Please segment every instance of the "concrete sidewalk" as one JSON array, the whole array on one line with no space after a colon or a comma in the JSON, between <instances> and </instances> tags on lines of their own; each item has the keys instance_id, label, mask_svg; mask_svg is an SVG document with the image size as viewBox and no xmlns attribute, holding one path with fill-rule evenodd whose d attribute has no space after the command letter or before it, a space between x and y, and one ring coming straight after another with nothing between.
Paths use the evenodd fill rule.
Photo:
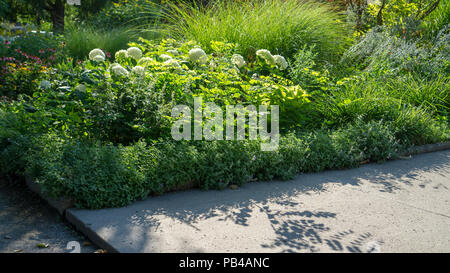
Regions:
<instances>
[{"instance_id":1,"label":"concrete sidewalk","mask_svg":"<svg viewBox=\"0 0 450 273\"><path fill-rule=\"evenodd\" d=\"M10 184L3 180L0 180L0 253L70 253L74 249L67 249L68 242L75 241L81 243L80 251L84 253L93 253L97 248L89 242L86 238L76 231L50 206L38 195L32 192L26 187L25 183L19 183ZM45 248L39 248L38 244L49 245Z\"/></svg>"},{"instance_id":2,"label":"concrete sidewalk","mask_svg":"<svg viewBox=\"0 0 450 273\"><path fill-rule=\"evenodd\" d=\"M356 169L298 175L295 180L284 182L264 182L250 183L236 190L212 191L191 191L172 193L138 202L123 208L97 210L93 211L69 209L66 217L102 248L120 252L450 252L450 150L439 152L417 155L407 159L387 162L383 164L368 164Z\"/></svg>"}]
</instances>

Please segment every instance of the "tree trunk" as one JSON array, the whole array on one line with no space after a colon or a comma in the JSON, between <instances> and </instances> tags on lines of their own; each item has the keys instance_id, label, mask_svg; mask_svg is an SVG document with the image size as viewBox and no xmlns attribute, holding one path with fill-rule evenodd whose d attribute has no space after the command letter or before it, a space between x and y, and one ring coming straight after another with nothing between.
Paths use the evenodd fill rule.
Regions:
<instances>
[{"instance_id":1,"label":"tree trunk","mask_svg":"<svg viewBox=\"0 0 450 273\"><path fill-rule=\"evenodd\" d=\"M36 18L36 24L39 29L41 28L41 19L40 15L37 15Z\"/></svg>"},{"instance_id":2,"label":"tree trunk","mask_svg":"<svg viewBox=\"0 0 450 273\"><path fill-rule=\"evenodd\" d=\"M378 10L377 17L377 25L381 26L382 24L383 26L383 17L382 13L383 9L385 6L386 0L382 0L382 4L379 11Z\"/></svg>"},{"instance_id":3,"label":"tree trunk","mask_svg":"<svg viewBox=\"0 0 450 273\"><path fill-rule=\"evenodd\" d=\"M51 12L51 16L53 25L53 32L56 34L60 34L64 32L64 28L65 8L65 0L56 0L54 4Z\"/></svg>"}]
</instances>

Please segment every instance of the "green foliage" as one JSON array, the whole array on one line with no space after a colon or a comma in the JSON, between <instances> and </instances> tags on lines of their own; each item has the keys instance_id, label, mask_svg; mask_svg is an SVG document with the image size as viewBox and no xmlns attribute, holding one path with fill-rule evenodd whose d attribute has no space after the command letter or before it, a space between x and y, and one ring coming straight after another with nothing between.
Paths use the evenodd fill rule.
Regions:
<instances>
[{"instance_id":1,"label":"green foliage","mask_svg":"<svg viewBox=\"0 0 450 273\"><path fill-rule=\"evenodd\" d=\"M32 140L35 133L28 126L27 120L13 112L6 111L5 109L0 108L0 169L1 171L0 176L7 179L11 182L15 182L19 180L18 178L24 174L28 151L32 145Z\"/></svg>"},{"instance_id":2,"label":"green foliage","mask_svg":"<svg viewBox=\"0 0 450 273\"><path fill-rule=\"evenodd\" d=\"M284 117L280 124L282 130L297 127L308 121L307 106L309 102L307 93L282 76L285 72L273 65L268 65L262 60L256 57L239 71L232 62L228 43L215 43L216 53L207 56L208 62L201 64L193 62L189 57L189 52L196 44L192 42L182 43L171 40L164 40L158 45L141 38L141 44L130 44L144 49L143 63L145 75L139 75L132 71L138 62L130 57L115 60L127 70L128 76L117 75L109 62L86 61L81 65L61 64L55 73L47 73L40 78L50 81L51 87L44 89L34 90L32 98L25 100L38 111L27 114L30 121L35 121L35 126L53 128L73 136L100 140L127 145L141 139L153 139L169 136L172 120L170 116L173 106L179 104L192 105L194 97L201 96L204 102L214 102L225 110L225 106L238 104L247 105L280 105L280 112ZM182 64L177 69L167 65L166 61L161 58L162 54L172 54L173 49L177 52L170 61Z\"/></svg>"},{"instance_id":3,"label":"green foliage","mask_svg":"<svg viewBox=\"0 0 450 273\"><path fill-rule=\"evenodd\" d=\"M148 144L141 142L125 147L75 141L51 135L35 138L34 147L27 157L27 173L36 179L42 186L45 194L56 197L64 196L73 199L78 207L95 208L122 206L151 194L160 194L168 191L183 189L195 186L205 189L222 189L233 184L241 185L249 181L279 179L283 180L290 179L299 172L314 172L334 168L345 168L357 166L364 160L377 161L394 158L401 149L390 125L381 122L357 122L334 132L320 131L308 134L289 134L281 138L279 151L261 152L257 141L219 141L188 143L167 141Z\"/></svg>"},{"instance_id":4,"label":"green foliage","mask_svg":"<svg viewBox=\"0 0 450 273\"><path fill-rule=\"evenodd\" d=\"M328 76L327 75L327 71L320 72L315 70L316 65L315 60L317 54L313 53L312 49L304 47L294 56L294 60L290 67L289 77L294 83L298 84L305 89L312 93L321 93L328 90L332 84Z\"/></svg>"},{"instance_id":5,"label":"green foliage","mask_svg":"<svg viewBox=\"0 0 450 273\"><path fill-rule=\"evenodd\" d=\"M106 29L115 28L121 28L125 26L135 26L145 24L153 24L158 20L161 7L157 4L161 1L157 0L119 0L112 3L112 4L102 9L100 12L89 18L88 24L94 26Z\"/></svg>"},{"instance_id":6,"label":"green foliage","mask_svg":"<svg viewBox=\"0 0 450 273\"><path fill-rule=\"evenodd\" d=\"M438 6L430 15L425 18L424 22L425 26L424 28L433 35L434 34L438 32L446 26L450 25L450 1L440 1L439 5Z\"/></svg>"},{"instance_id":7,"label":"green foliage","mask_svg":"<svg viewBox=\"0 0 450 273\"><path fill-rule=\"evenodd\" d=\"M367 123L358 119L355 124L352 124L343 130L341 129L334 133L334 137L341 143L345 141L351 140L356 143L356 147L351 147L351 149L345 149L342 151L353 151L352 155L357 158L361 155L364 155L358 159L367 159L375 162L393 158L401 149L401 147L390 124L383 123L382 121L370 121Z\"/></svg>"},{"instance_id":8,"label":"green foliage","mask_svg":"<svg viewBox=\"0 0 450 273\"><path fill-rule=\"evenodd\" d=\"M55 54L56 50L62 47L62 40L58 37L56 38L50 35L37 33L28 32L16 37L1 37L0 40L1 41L0 48L0 56L5 57L13 57L20 61L25 61L29 59L29 57L37 57L43 61L43 62L47 61L48 63L51 59L56 58ZM25 53L26 55L22 54Z\"/></svg>"},{"instance_id":9,"label":"green foliage","mask_svg":"<svg viewBox=\"0 0 450 273\"><path fill-rule=\"evenodd\" d=\"M23 64L18 64L14 62L5 62L1 69L0 84L0 96L5 96L14 99L23 94L31 95L39 86L39 79L41 76L41 71L46 68L39 64L35 63Z\"/></svg>"},{"instance_id":10,"label":"green foliage","mask_svg":"<svg viewBox=\"0 0 450 273\"><path fill-rule=\"evenodd\" d=\"M71 6L77 11L77 19L78 17L81 21L90 20L94 20L100 16L101 16L105 15L100 13L104 8L106 8L110 7L113 1L114 0L83 0L79 3L82 5Z\"/></svg>"},{"instance_id":11,"label":"green foliage","mask_svg":"<svg viewBox=\"0 0 450 273\"><path fill-rule=\"evenodd\" d=\"M390 29L380 28L376 28L368 32L364 38L358 43L351 47L345 54L341 62L349 66L378 74L390 73L395 75L399 75L411 73L423 77L434 78L443 72L448 74L449 66L449 50L448 43L449 37L448 30L444 29L437 35L432 43L423 44L420 40L406 37L398 37L394 34L397 27L404 29L404 25L395 25Z\"/></svg>"},{"instance_id":12,"label":"green foliage","mask_svg":"<svg viewBox=\"0 0 450 273\"><path fill-rule=\"evenodd\" d=\"M145 185L145 176L138 165L138 155L135 147L116 147L109 145L93 144L69 141L53 136L45 136L36 139L39 152L33 153L28 160L29 175L36 178L36 183L42 184L43 193L52 197L65 197L72 198L76 203L78 207L93 208L99 208L109 206L123 206L148 195L148 191Z\"/></svg>"},{"instance_id":13,"label":"green foliage","mask_svg":"<svg viewBox=\"0 0 450 273\"><path fill-rule=\"evenodd\" d=\"M439 101L444 104L437 103L442 111L442 114L448 113L448 90L448 82L441 82L442 86L435 89L424 89L427 88L435 88L435 86L427 86L427 82L420 82L411 79L397 80L392 79L386 82L382 79L365 81L356 79L357 80L351 80L333 91L332 96L326 97L322 97L316 104L318 111L320 111L326 125L334 128L360 120L367 122L374 120L383 120L392 123L392 130L395 134L396 138L400 140L404 143L418 145L435 142L447 138L449 133L449 129L445 121L448 116L441 116L445 120L441 122L435 119L430 113L429 103ZM405 90L397 89L398 86L410 85L414 87L415 83L421 85L420 91L411 94ZM440 88L447 86L443 91ZM421 95L428 93L428 95Z\"/></svg>"},{"instance_id":14,"label":"green foliage","mask_svg":"<svg viewBox=\"0 0 450 273\"><path fill-rule=\"evenodd\" d=\"M80 60L84 60L90 51L94 48L100 48L112 54L118 50L125 48L129 42L137 40L138 35L135 30L128 28L120 27L101 30L88 26L78 26L74 25L66 28L64 39L66 43L68 53L74 58Z\"/></svg>"},{"instance_id":15,"label":"green foliage","mask_svg":"<svg viewBox=\"0 0 450 273\"><path fill-rule=\"evenodd\" d=\"M2 18L6 17L6 16L10 10L10 8L7 2L5 1L7 0L1 0L0 3L0 15Z\"/></svg>"},{"instance_id":16,"label":"green foliage","mask_svg":"<svg viewBox=\"0 0 450 273\"><path fill-rule=\"evenodd\" d=\"M146 196L195 187L203 189L220 189L253 181L292 179L297 173L356 167L363 163L392 159L412 146L450 140L448 54L449 34L441 8L424 23L407 16L391 24L388 10L386 17L387 26L374 28L345 53L341 63L333 63L343 51L347 42L343 25L334 11L318 4L271 0L267 1L220 1L208 8L171 5L169 21L174 23L171 33L180 37L196 38L199 42L168 39L153 41L136 38L138 32L121 29L69 27L64 38L66 45L60 43L60 37L25 36L2 45L2 71L0 86L0 112L0 175L12 180L27 174L41 185L46 195L73 199L78 207L95 208L123 206ZM282 134L277 151L261 151L261 140L227 141L173 141L170 136L171 125L177 119L170 116L174 105L184 104L191 108L195 97L202 97L203 103L214 102L224 110L227 105L279 105ZM140 13L140 5L150 1L119 1L110 9L104 9L99 14L113 14L110 18L97 17L105 25L127 21L133 13ZM101 48L106 54L105 60L88 55L93 48ZM256 51L264 48L288 58L287 64L265 51ZM208 53L198 50L199 45ZM145 23L154 22L152 17Z\"/></svg>"},{"instance_id":17,"label":"green foliage","mask_svg":"<svg viewBox=\"0 0 450 273\"><path fill-rule=\"evenodd\" d=\"M336 60L343 51L348 42L345 29L340 21L340 16L328 6L319 4L315 2L300 2L296 0L281 1L277 0L268 1L217 1L208 8L194 6L187 4L177 5L173 3L171 11L165 17L170 22L169 29L171 34L178 38L184 37L198 41L201 45L209 50L211 41L223 41L236 43L238 52L246 56L253 53L256 49L265 48L276 54L280 54L288 58L292 57L306 45L315 47L318 53L318 60L322 62Z\"/></svg>"},{"instance_id":18,"label":"green foliage","mask_svg":"<svg viewBox=\"0 0 450 273\"><path fill-rule=\"evenodd\" d=\"M404 0L388 0L383 10L383 25L391 25L397 23L397 21L402 19L413 15L417 12L419 8L417 4L412 1ZM367 13L372 17L372 21L376 22L377 15L380 9L381 5L381 2L369 4L367 8Z\"/></svg>"}]
</instances>

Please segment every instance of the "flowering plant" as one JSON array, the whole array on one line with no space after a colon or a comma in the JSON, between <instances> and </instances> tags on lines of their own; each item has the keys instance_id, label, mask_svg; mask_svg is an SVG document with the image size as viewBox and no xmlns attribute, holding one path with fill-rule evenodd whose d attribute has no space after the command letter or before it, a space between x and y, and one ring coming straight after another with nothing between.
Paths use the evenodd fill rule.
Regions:
<instances>
[{"instance_id":1,"label":"flowering plant","mask_svg":"<svg viewBox=\"0 0 450 273\"><path fill-rule=\"evenodd\" d=\"M115 60L112 64L101 49L91 49L88 60L74 66L59 66L52 69L50 73L41 73L30 90L34 93L31 102L40 115L29 114L28 118L46 126L54 126L59 123L59 130L69 131L72 136L92 138L117 143L126 144L142 139L156 139L169 136L172 122L171 111L173 105L192 103L194 97L202 96L204 103L213 102L220 107L239 104L268 105L275 104L280 105L280 115L290 118L280 122L281 128L295 126L302 122L301 109L309 103L308 96L304 90L282 76L284 72L276 64L271 66L256 58L245 60L243 56L233 53L233 45L222 43L215 43L214 52L205 52L193 41L181 42L171 39L163 40L159 43L155 43L141 38L138 43L130 43L129 48L114 53ZM66 105L59 107L59 103Z\"/></svg>"}]
</instances>

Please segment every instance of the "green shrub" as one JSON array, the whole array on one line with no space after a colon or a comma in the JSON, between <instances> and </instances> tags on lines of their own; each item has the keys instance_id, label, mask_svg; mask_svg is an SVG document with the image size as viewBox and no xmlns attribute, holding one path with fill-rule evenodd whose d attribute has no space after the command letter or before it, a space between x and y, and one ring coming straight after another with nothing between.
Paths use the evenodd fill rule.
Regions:
<instances>
[{"instance_id":1,"label":"green shrub","mask_svg":"<svg viewBox=\"0 0 450 273\"><path fill-rule=\"evenodd\" d=\"M0 96L4 96L13 99L17 99L21 94L32 95L39 86L40 81L39 80L42 76L42 72L47 69L42 63L32 62L21 63L15 62L1 62L0 60L0 64L5 64L0 68L1 73L0 78Z\"/></svg>"},{"instance_id":2,"label":"green shrub","mask_svg":"<svg viewBox=\"0 0 450 273\"><path fill-rule=\"evenodd\" d=\"M66 137L55 134L42 134L21 117L12 112L0 111L0 124L3 129L0 133L1 175L11 178L26 173L42 186L45 194L55 197L64 196L74 200L78 207L89 208L97 208L123 206L151 194L161 194L168 191L197 187L204 189L222 189L232 184L241 185L245 182L278 179L283 180L290 179L300 172L315 172L324 170L354 167L367 160L376 162L394 158L400 153L412 145L444 140L450 137L448 129L435 127L436 123L426 126L426 121L414 119L420 115L412 115L405 112L393 121L366 121L358 119L332 131L323 129L310 132L291 133L281 137L278 151L264 152L260 150L259 141L177 141L162 139L150 142L140 141L128 146L115 145ZM417 142L404 141L409 138Z\"/></svg>"},{"instance_id":3,"label":"green shrub","mask_svg":"<svg viewBox=\"0 0 450 273\"><path fill-rule=\"evenodd\" d=\"M338 140L343 141L349 140L357 145L352 147L341 150L351 155L350 162L357 158L359 161L366 160L374 161L376 162L394 158L402 148L398 142L394 132L389 123L384 123L381 121L371 121L366 123L358 119L355 124L351 124L343 129L338 130L334 135Z\"/></svg>"},{"instance_id":4,"label":"green shrub","mask_svg":"<svg viewBox=\"0 0 450 273\"><path fill-rule=\"evenodd\" d=\"M413 1L403 0L389 0L383 9L382 16L383 20L383 24L390 25L394 24L400 20L416 14L419 8L417 4ZM377 2L368 5L367 11L373 22L377 22L377 16L381 6L381 2Z\"/></svg>"},{"instance_id":5,"label":"green shrub","mask_svg":"<svg viewBox=\"0 0 450 273\"><path fill-rule=\"evenodd\" d=\"M148 146L144 163L152 165L145 169L149 170L147 174L149 181L151 192L155 194L161 194L165 192L178 189L189 188L189 186L199 186L198 171L199 152L197 148L189 143L184 141L178 142L166 141L162 141Z\"/></svg>"},{"instance_id":6,"label":"green shrub","mask_svg":"<svg viewBox=\"0 0 450 273\"><path fill-rule=\"evenodd\" d=\"M246 141L209 141L200 144L198 148L199 154L196 169L197 169L196 174L200 188L205 189L222 189L232 184L241 185L250 180L251 176L251 169L253 149L260 148L254 143L250 143Z\"/></svg>"},{"instance_id":7,"label":"green shrub","mask_svg":"<svg viewBox=\"0 0 450 273\"><path fill-rule=\"evenodd\" d=\"M33 144L26 156L26 172L42 186L44 193L54 197L65 197L74 200L78 207L89 208L97 208L123 206L151 194L161 194L168 191L198 187L202 189L222 189L230 185L241 185L247 182L276 179L285 180L293 178L298 172L315 172L327 169L345 168L358 166L363 160L378 161L394 158L401 149L389 124L381 122L357 122L334 132L330 132L322 130L307 134L289 134L281 138L279 150L271 152L260 152L259 141L207 141L203 142L171 141L163 140L150 144L141 141L127 147L73 140L51 134L33 138Z\"/></svg>"},{"instance_id":8,"label":"green shrub","mask_svg":"<svg viewBox=\"0 0 450 273\"><path fill-rule=\"evenodd\" d=\"M448 74L450 62L448 41L450 36L448 29L444 29L436 35L431 43L425 43L416 35L413 39L402 33L417 33L417 29L415 25L411 27L411 30L405 30L409 25L400 23L398 25L394 25L389 28L385 27L377 27L368 32L359 42L346 51L341 61L343 64L373 73L376 75L388 74L397 75L414 74L420 77L433 78L439 76L442 72ZM411 20L411 24L417 24L417 21Z\"/></svg>"},{"instance_id":9,"label":"green shrub","mask_svg":"<svg viewBox=\"0 0 450 273\"><path fill-rule=\"evenodd\" d=\"M441 74L432 80L422 79L411 76L388 78L383 81L379 81L373 80L366 83L369 87L376 84L380 87L380 91L379 96L388 96L396 98L409 103L415 106L421 107L425 109L431 114L446 117L450 117L450 79Z\"/></svg>"},{"instance_id":10,"label":"green shrub","mask_svg":"<svg viewBox=\"0 0 450 273\"><path fill-rule=\"evenodd\" d=\"M25 32L24 34L13 37L0 37L0 57L13 57L19 61L26 61L30 59L29 57L37 57L45 62L46 61L50 61L51 56L55 57L55 52L61 48L62 42L61 38L53 36L49 34L34 33L30 32Z\"/></svg>"},{"instance_id":11,"label":"green shrub","mask_svg":"<svg viewBox=\"0 0 450 273\"><path fill-rule=\"evenodd\" d=\"M313 68L316 68L315 61L317 54L313 53L312 49L304 47L294 56L294 60L290 66L289 77L294 83L299 84L303 88L308 91L312 93L322 93L325 91L327 91L331 84L330 80L326 74L326 73L317 71Z\"/></svg>"},{"instance_id":12,"label":"green shrub","mask_svg":"<svg viewBox=\"0 0 450 273\"><path fill-rule=\"evenodd\" d=\"M324 125L334 128L354 122L359 119L368 122L373 120L391 122L396 138L405 143L418 145L428 143L435 142L439 139L446 139L445 135L448 135L449 130L444 121L441 122L437 120L428 112L424 106L414 106L414 97L405 96L401 90L391 90L389 86L377 81L368 84L368 82L363 80L350 81L339 88L334 90L331 96L324 96L315 105L320 112L324 120ZM441 97L446 99L446 94ZM423 93L429 90L422 90Z\"/></svg>"},{"instance_id":13,"label":"green shrub","mask_svg":"<svg viewBox=\"0 0 450 273\"><path fill-rule=\"evenodd\" d=\"M409 75L401 76L394 76L384 75L376 76L369 74L361 74L360 76L346 79L345 81L341 81L340 84L333 88L332 97L339 100L338 104L343 103L345 104L351 101L364 97L370 100L385 101L395 100L399 103L405 103L425 109L431 114L435 116L448 116L450 105L450 86L449 78L441 74L436 76L436 78L431 80L427 79L422 79L416 76ZM387 105L392 105L392 102L386 102Z\"/></svg>"},{"instance_id":14,"label":"green shrub","mask_svg":"<svg viewBox=\"0 0 450 273\"><path fill-rule=\"evenodd\" d=\"M98 62L90 60L74 67L67 65L60 65L58 73L46 73L43 78L51 82L50 88L36 90L28 103L37 109L36 113L29 113L29 119L49 127L64 131L72 136L83 137L127 145L141 139L157 139L169 135L172 122L171 111L174 105L182 104L192 106L194 97L202 97L204 103L213 102L225 110L225 105L280 105L280 127L285 130L308 124L308 93L282 76L287 73L276 65L269 65L259 57L239 69L233 64L231 50L232 45L219 42L214 43L215 52L204 57L209 59L203 64L192 62L188 52L196 46L194 42L181 43L174 40L164 40L158 44L142 39L140 43L131 43L132 46L140 47L143 51L142 59L147 61L142 64L130 57L119 58L114 65L121 65L126 76L116 74L108 61ZM171 67L161 56L165 54L172 54L175 49L177 54L172 56L170 62L177 63L178 67ZM134 72L135 67L143 69L143 75L139 75Z\"/></svg>"},{"instance_id":15,"label":"green shrub","mask_svg":"<svg viewBox=\"0 0 450 273\"><path fill-rule=\"evenodd\" d=\"M441 122L431 117L428 112L424 111L422 108L408 107L407 105L403 105L403 107L398 108L397 115L393 120L392 125L395 136L402 144L407 146L416 145L421 145L443 141L448 141L450 138L450 127L448 126L448 122L443 121Z\"/></svg>"},{"instance_id":16,"label":"green shrub","mask_svg":"<svg viewBox=\"0 0 450 273\"><path fill-rule=\"evenodd\" d=\"M30 127L29 129L27 120L13 112L8 111L2 107L0 110L0 168L0 177L5 178L9 181L13 182L17 182L19 177L23 176L27 159L27 154L32 145L33 135L33 131Z\"/></svg>"},{"instance_id":17,"label":"green shrub","mask_svg":"<svg viewBox=\"0 0 450 273\"><path fill-rule=\"evenodd\" d=\"M140 198L145 197L150 193L146 186L145 174L138 165L136 150L134 146L125 147L108 145L93 144L81 142L75 142L52 136L44 136L35 140L39 151L32 154L28 160L28 173L34 178L36 183L41 184L43 193L52 197L65 197L73 199L78 207L93 208L124 206Z\"/></svg>"},{"instance_id":18,"label":"green shrub","mask_svg":"<svg viewBox=\"0 0 450 273\"><path fill-rule=\"evenodd\" d=\"M116 28L127 26L135 26L144 24L148 24L152 25L159 20L161 6L157 5L162 1L156 0L119 0L104 8L94 16L88 18L87 24L105 29Z\"/></svg>"},{"instance_id":19,"label":"green shrub","mask_svg":"<svg viewBox=\"0 0 450 273\"><path fill-rule=\"evenodd\" d=\"M206 8L188 4L179 5L173 4L170 12L165 17L170 22L169 29L171 34L176 38L184 37L195 40L210 51L210 41L224 41L238 44L238 52L246 56L258 49L262 48L270 50L273 54L280 54L289 58L293 56L306 45L314 46L318 53L318 59L322 62L335 60L343 51L347 43L345 26L340 21L340 16L328 6L319 4L315 2L306 2L295 0L282 1L278 0L271 0L267 1L217 1L211 6Z\"/></svg>"}]
</instances>

